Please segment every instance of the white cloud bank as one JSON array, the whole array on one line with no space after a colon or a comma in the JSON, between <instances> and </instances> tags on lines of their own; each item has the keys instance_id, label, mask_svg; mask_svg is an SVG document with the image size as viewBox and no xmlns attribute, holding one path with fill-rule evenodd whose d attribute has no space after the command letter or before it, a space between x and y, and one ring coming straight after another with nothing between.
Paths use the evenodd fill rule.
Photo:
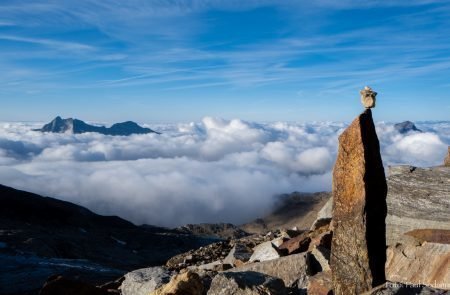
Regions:
<instances>
[{"instance_id":1,"label":"white cloud bank","mask_svg":"<svg viewBox=\"0 0 450 295\"><path fill-rule=\"evenodd\" d=\"M337 149L337 138L346 125L341 123L320 122L304 124L279 122L263 124L251 123L235 119L230 121L208 117L197 123L150 126L164 134L135 135L128 137L114 137L91 133L78 135L64 134L46 134L30 131L41 124L13 123L0 123L0 183L22 189L70 201L86 207L98 213L118 215L134 222L168 226L202 222L225 222L242 223L262 215L271 209L275 195L295 191L314 191L331 190L331 172ZM440 165L450 142L450 123L419 123L424 132L402 135L396 132L391 124L379 123L377 127L382 149L382 154L386 164L399 164L404 163L421 166Z\"/></svg>"}]
</instances>

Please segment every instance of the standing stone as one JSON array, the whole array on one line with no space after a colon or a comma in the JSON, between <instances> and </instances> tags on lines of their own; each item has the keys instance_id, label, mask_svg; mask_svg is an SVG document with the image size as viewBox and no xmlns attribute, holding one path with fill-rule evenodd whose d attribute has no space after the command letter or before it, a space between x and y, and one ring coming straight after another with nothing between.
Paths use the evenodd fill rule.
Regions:
<instances>
[{"instance_id":1,"label":"standing stone","mask_svg":"<svg viewBox=\"0 0 450 295\"><path fill-rule=\"evenodd\" d=\"M447 157L446 157L444 162L444 166L449 166L450 168L450 145L448 148L448 152Z\"/></svg>"},{"instance_id":2,"label":"standing stone","mask_svg":"<svg viewBox=\"0 0 450 295\"><path fill-rule=\"evenodd\" d=\"M355 119L339 138L339 150L333 173L333 218L332 224L334 228L331 251L331 265L334 294L339 295L360 294L367 291L373 287L385 282L385 273L384 266L386 259L385 219L387 211L386 200L387 187L378 140L370 109L366 109L360 116Z\"/></svg>"}]
</instances>

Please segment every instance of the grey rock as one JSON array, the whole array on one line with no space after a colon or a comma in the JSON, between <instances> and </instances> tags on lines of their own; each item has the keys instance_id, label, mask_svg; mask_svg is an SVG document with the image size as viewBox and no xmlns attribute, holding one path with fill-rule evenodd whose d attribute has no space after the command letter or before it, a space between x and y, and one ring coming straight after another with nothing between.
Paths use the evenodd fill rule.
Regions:
<instances>
[{"instance_id":1,"label":"grey rock","mask_svg":"<svg viewBox=\"0 0 450 295\"><path fill-rule=\"evenodd\" d=\"M289 287L293 285L294 283L299 282L299 287L303 286L306 287L307 283L307 276L306 272L307 268L306 257L306 253L301 253L283 257L276 259L262 262L254 263L250 263L236 268L229 271L229 272L233 272L252 271L266 274L267 275L279 278L283 280L285 285Z\"/></svg>"},{"instance_id":2,"label":"grey rock","mask_svg":"<svg viewBox=\"0 0 450 295\"><path fill-rule=\"evenodd\" d=\"M450 167L419 168L410 166L391 166L389 170L387 182L389 187L387 199L388 214L386 220L386 226L387 244L391 245L405 238L402 234L418 229L437 229L450 230Z\"/></svg>"},{"instance_id":3,"label":"grey rock","mask_svg":"<svg viewBox=\"0 0 450 295\"><path fill-rule=\"evenodd\" d=\"M331 270L329 265L330 255L330 250L320 246L314 246L310 253L309 251L307 255L308 268L308 272L310 275L314 275L319 272L327 271Z\"/></svg>"},{"instance_id":4,"label":"grey rock","mask_svg":"<svg viewBox=\"0 0 450 295\"><path fill-rule=\"evenodd\" d=\"M274 247L274 246L271 241L269 241L260 244L253 249L253 253L248 262L252 262L259 261L259 262L271 260L279 258L280 256L278 252Z\"/></svg>"},{"instance_id":5,"label":"grey rock","mask_svg":"<svg viewBox=\"0 0 450 295\"><path fill-rule=\"evenodd\" d=\"M252 251L244 244L240 243L236 243L227 256L224 260L224 264L229 264L235 266L239 266L243 264L249 260L252 254Z\"/></svg>"},{"instance_id":6,"label":"grey rock","mask_svg":"<svg viewBox=\"0 0 450 295\"><path fill-rule=\"evenodd\" d=\"M207 295L227 295L231 294L238 295L286 295L287 291L283 282L281 279L260 273L251 271L246 271L242 272L228 272L220 273L214 277Z\"/></svg>"},{"instance_id":7,"label":"grey rock","mask_svg":"<svg viewBox=\"0 0 450 295\"><path fill-rule=\"evenodd\" d=\"M331 197L320 210L317 215L317 217L312 226L311 225L311 230L314 230L328 222L332 219L332 210L333 200Z\"/></svg>"},{"instance_id":8,"label":"grey rock","mask_svg":"<svg viewBox=\"0 0 450 295\"><path fill-rule=\"evenodd\" d=\"M119 288L123 295L147 295L164 285L168 283L171 279L172 273L164 267L152 267L140 269L130 272L125 275L125 279Z\"/></svg>"}]
</instances>

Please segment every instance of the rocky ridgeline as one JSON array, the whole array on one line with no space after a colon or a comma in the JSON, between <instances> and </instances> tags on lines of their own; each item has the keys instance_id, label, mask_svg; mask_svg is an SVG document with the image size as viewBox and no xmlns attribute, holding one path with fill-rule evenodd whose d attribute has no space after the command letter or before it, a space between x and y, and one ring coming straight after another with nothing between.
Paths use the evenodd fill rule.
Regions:
<instances>
[{"instance_id":1,"label":"rocky ridgeline","mask_svg":"<svg viewBox=\"0 0 450 295\"><path fill-rule=\"evenodd\" d=\"M333 196L316 215L316 219L309 230L279 230L242 237L234 237L174 256L167 261L166 265L132 271L119 280L103 286L96 287L64 281L60 278L55 278L45 286L40 294L110 294L115 293L127 295L216 295L222 294L263 295L312 294L316 295L345 294L387 295L392 294L450 294L450 250L449 207L450 167L441 167L422 169L407 166L392 167L386 183L377 139L370 108L375 106L376 92L367 87L361 91L361 101L367 109L356 119L340 137L338 158L333 173ZM65 284L71 287L69 291L61 289ZM71 292L77 288L85 293ZM57 289L60 293L52 292Z\"/></svg>"}]
</instances>

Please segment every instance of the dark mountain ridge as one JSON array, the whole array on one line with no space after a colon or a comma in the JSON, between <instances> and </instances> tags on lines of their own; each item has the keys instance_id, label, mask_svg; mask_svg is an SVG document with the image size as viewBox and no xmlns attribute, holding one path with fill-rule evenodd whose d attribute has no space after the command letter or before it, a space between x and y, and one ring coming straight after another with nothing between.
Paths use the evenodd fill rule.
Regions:
<instances>
[{"instance_id":1,"label":"dark mountain ridge","mask_svg":"<svg viewBox=\"0 0 450 295\"><path fill-rule=\"evenodd\" d=\"M161 134L149 128L145 128L140 126L135 122L129 121L114 124L108 128L104 126L96 126L88 124L81 120L71 118L63 119L59 116L58 116L49 123L44 125L41 129L35 129L34 131L57 133L61 133L70 132L74 134L78 134L90 132L100 133L100 134L116 136L128 136L134 134L145 134L152 133Z\"/></svg>"},{"instance_id":2,"label":"dark mountain ridge","mask_svg":"<svg viewBox=\"0 0 450 295\"><path fill-rule=\"evenodd\" d=\"M171 257L180 253L209 244L216 239L203 238L169 229L151 226L137 226L117 216L101 216L83 207L67 202L23 191L0 185L0 294L26 294L30 291L39 289L50 275L57 273L95 283L102 283L121 276L127 271L139 268L163 264ZM27 285L22 280L25 275L27 279Z\"/></svg>"},{"instance_id":3,"label":"dark mountain ridge","mask_svg":"<svg viewBox=\"0 0 450 295\"><path fill-rule=\"evenodd\" d=\"M394 125L394 127L399 133L403 134L407 133L411 131L416 132L422 132L421 130L417 128L413 122L409 121L403 121L405 122L398 123Z\"/></svg>"}]
</instances>

